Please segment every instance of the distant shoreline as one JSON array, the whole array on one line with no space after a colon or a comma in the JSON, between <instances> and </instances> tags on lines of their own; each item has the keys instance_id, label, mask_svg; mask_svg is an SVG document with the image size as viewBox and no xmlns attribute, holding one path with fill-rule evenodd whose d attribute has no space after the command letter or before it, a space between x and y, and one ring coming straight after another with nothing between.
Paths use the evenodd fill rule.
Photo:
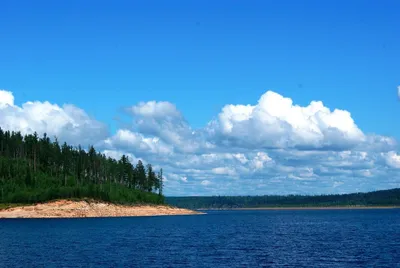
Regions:
<instances>
[{"instance_id":1,"label":"distant shoreline","mask_svg":"<svg viewBox=\"0 0 400 268\"><path fill-rule=\"evenodd\" d=\"M196 209L197 211L214 210L352 210L357 209L361 210L370 209L400 209L400 206L343 206L331 207L327 206L329 207L270 207L248 208L206 208Z\"/></svg>"},{"instance_id":2,"label":"distant shoreline","mask_svg":"<svg viewBox=\"0 0 400 268\"><path fill-rule=\"evenodd\" d=\"M331 210L338 209L379 209L400 208L400 188L395 188L391 189L373 191L364 193L360 192L343 194L298 195L293 194L287 195L267 195L217 196L197 196L165 197L166 203L179 207L203 210L212 209L235 209L241 210L245 209L260 210L318 210L327 209Z\"/></svg>"}]
</instances>

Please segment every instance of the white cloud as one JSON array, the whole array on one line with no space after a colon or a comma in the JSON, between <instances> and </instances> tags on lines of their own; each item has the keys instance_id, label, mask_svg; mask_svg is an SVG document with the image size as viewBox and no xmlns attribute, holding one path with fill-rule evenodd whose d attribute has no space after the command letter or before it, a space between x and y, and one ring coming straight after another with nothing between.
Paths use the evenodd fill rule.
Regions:
<instances>
[{"instance_id":1,"label":"white cloud","mask_svg":"<svg viewBox=\"0 0 400 268\"><path fill-rule=\"evenodd\" d=\"M52 104L46 101L42 102L37 101L33 102L27 102L20 106L14 105L14 98L11 92L4 91L0 91L0 127L7 130L20 131L24 134L32 133L36 131L39 134L47 133L50 136L57 136L60 141L66 141L73 144L95 144L105 138L108 134L107 127L102 123L97 121L89 116L81 109L73 105L66 104L61 107L56 104Z\"/></svg>"},{"instance_id":2,"label":"white cloud","mask_svg":"<svg viewBox=\"0 0 400 268\"><path fill-rule=\"evenodd\" d=\"M201 139L200 134L193 130L186 121L183 116L172 103L165 102L148 101L150 102L142 102L127 109L128 113L133 116L134 122L132 126L132 131L138 132L142 134L158 138L174 148L174 151L190 153L203 149L213 148L212 144Z\"/></svg>"},{"instance_id":3,"label":"white cloud","mask_svg":"<svg viewBox=\"0 0 400 268\"><path fill-rule=\"evenodd\" d=\"M157 137L146 137L139 133L124 129L119 129L116 134L109 138L104 141L104 146L111 148L117 148L121 149L130 150L147 154L151 153L154 154L161 154L165 155L172 154L173 150L172 146L166 144Z\"/></svg>"},{"instance_id":4,"label":"white cloud","mask_svg":"<svg viewBox=\"0 0 400 268\"><path fill-rule=\"evenodd\" d=\"M12 93L12 92L7 91L3 90L0 90L0 108L3 108L7 106L13 106L14 104L14 97Z\"/></svg>"},{"instance_id":5,"label":"white cloud","mask_svg":"<svg viewBox=\"0 0 400 268\"><path fill-rule=\"evenodd\" d=\"M386 160L386 162L389 166L395 168L399 168L400 170L400 155L393 151L390 151L389 153L383 154Z\"/></svg>"},{"instance_id":6,"label":"white cloud","mask_svg":"<svg viewBox=\"0 0 400 268\"><path fill-rule=\"evenodd\" d=\"M254 158L252 159L251 163L251 167L257 170L262 169L263 169L265 164L271 162L272 160L268 155L267 153L263 152L258 152Z\"/></svg>"},{"instance_id":7,"label":"white cloud","mask_svg":"<svg viewBox=\"0 0 400 268\"><path fill-rule=\"evenodd\" d=\"M350 148L360 142L364 142L366 138L364 134L357 126L348 111L337 109L332 111L326 107L319 101L312 101L307 107L302 107L298 105L294 105L290 98L286 98L272 91L267 91L259 100L257 105L226 105L222 110L217 119L211 122L208 127L208 132L222 144L232 146L258 148L285 148L289 147L319 149L334 149Z\"/></svg>"}]
</instances>

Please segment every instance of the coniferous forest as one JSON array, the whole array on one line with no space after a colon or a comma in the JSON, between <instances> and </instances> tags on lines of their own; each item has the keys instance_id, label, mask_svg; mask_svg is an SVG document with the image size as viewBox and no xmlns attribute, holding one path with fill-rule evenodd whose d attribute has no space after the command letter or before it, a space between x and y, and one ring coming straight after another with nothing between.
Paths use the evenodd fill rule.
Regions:
<instances>
[{"instance_id":1,"label":"coniferous forest","mask_svg":"<svg viewBox=\"0 0 400 268\"><path fill-rule=\"evenodd\" d=\"M172 205L192 209L218 209L241 208L283 207L327 207L350 206L400 206L400 188L376 191L365 193L338 194L324 195L285 195L243 196L205 196L183 197L167 197L166 202Z\"/></svg>"},{"instance_id":2,"label":"coniferous forest","mask_svg":"<svg viewBox=\"0 0 400 268\"><path fill-rule=\"evenodd\" d=\"M42 202L54 199L67 198L73 199L90 198L122 204L143 203L150 203L159 204L165 201L162 193L163 183L162 169L156 173L150 163L144 166L140 159L135 167L124 154L118 161L99 152L91 145L86 151L81 146L75 147L71 146L66 143L60 144L55 137L53 141L45 134L41 137L36 133L23 136L20 132L3 131L0 127L0 203L31 203Z\"/></svg>"}]
</instances>

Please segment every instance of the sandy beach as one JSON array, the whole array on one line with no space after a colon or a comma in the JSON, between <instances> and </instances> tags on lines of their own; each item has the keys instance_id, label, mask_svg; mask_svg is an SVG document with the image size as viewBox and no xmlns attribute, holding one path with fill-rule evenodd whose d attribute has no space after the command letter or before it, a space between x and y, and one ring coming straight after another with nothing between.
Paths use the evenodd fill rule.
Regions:
<instances>
[{"instance_id":1,"label":"sandy beach","mask_svg":"<svg viewBox=\"0 0 400 268\"><path fill-rule=\"evenodd\" d=\"M161 205L143 205L129 206L112 204L103 202L91 201L80 201L58 200L45 203L26 206L14 207L0 210L0 218L75 218L98 217L119 217L142 216L152 216L175 215L198 215L203 213L191 210Z\"/></svg>"}]
</instances>

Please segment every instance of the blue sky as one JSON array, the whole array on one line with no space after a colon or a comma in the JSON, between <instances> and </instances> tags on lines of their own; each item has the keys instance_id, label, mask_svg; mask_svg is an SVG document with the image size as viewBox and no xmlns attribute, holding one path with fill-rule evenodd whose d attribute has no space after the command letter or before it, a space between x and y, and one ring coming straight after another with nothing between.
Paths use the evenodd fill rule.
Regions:
<instances>
[{"instance_id":1,"label":"blue sky","mask_svg":"<svg viewBox=\"0 0 400 268\"><path fill-rule=\"evenodd\" d=\"M290 99L296 104L305 107L312 101L322 101L326 108L346 110L365 135L374 134L400 139L400 126L395 123L400 110L396 91L400 81L400 34L399 1L263 1L242 2L236 1L148 1L139 4L128 1L38 1L5 1L0 4L0 60L0 88L12 92L17 107L28 101L48 101L52 104L73 104L98 121L107 125L111 136L126 126L115 119L122 116L129 122L122 110L147 101L164 101L174 104L191 130L203 131L209 122L217 118L224 106L230 104L255 105L268 89ZM153 137L155 132L147 132L136 127L136 132ZM133 149L117 148L143 158ZM177 194L189 194L191 190L183 187ZM178 175L190 181L191 175ZM270 156L275 152L264 151ZM317 187L311 191L322 190Z\"/></svg>"}]
</instances>

